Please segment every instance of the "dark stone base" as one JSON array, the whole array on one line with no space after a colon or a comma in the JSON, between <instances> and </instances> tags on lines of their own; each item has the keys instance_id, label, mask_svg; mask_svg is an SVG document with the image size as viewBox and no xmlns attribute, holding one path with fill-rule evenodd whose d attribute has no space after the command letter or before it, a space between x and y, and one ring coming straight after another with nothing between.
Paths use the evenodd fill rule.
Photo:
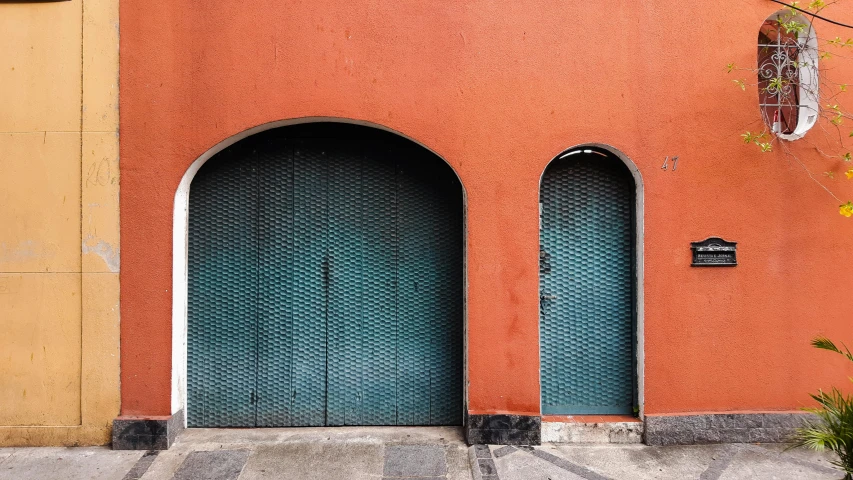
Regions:
<instances>
[{"instance_id":1,"label":"dark stone base","mask_svg":"<svg viewBox=\"0 0 853 480\"><path fill-rule=\"evenodd\" d=\"M465 430L468 445L484 444L509 445L541 445L541 418L537 416L526 416L498 414L496 415L468 415Z\"/></svg>"},{"instance_id":2,"label":"dark stone base","mask_svg":"<svg viewBox=\"0 0 853 480\"><path fill-rule=\"evenodd\" d=\"M183 411L181 410L169 416L141 417L118 417L113 421L112 442L112 449L117 450L166 450L173 444L177 435L183 428Z\"/></svg>"},{"instance_id":3,"label":"dark stone base","mask_svg":"<svg viewBox=\"0 0 853 480\"><path fill-rule=\"evenodd\" d=\"M716 414L669 416L645 415L645 443L649 445L678 445L728 443L787 443L794 431L806 421L814 418L811 414L789 413L758 413L754 414Z\"/></svg>"}]
</instances>

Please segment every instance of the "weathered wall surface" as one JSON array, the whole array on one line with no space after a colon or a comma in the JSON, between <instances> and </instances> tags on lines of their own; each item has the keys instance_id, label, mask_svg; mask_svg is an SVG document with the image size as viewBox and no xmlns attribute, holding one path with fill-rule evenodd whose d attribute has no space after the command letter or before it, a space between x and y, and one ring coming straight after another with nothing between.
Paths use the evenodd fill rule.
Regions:
<instances>
[{"instance_id":1,"label":"weathered wall surface","mask_svg":"<svg viewBox=\"0 0 853 480\"><path fill-rule=\"evenodd\" d=\"M0 133L0 348L0 446L101 444L109 442L110 423L119 410L119 327L118 4L116 0L75 0L55 3L0 3Z\"/></svg>"},{"instance_id":2,"label":"weathered wall surface","mask_svg":"<svg viewBox=\"0 0 853 480\"><path fill-rule=\"evenodd\" d=\"M651 413L793 410L809 402L807 392L843 382L853 371L840 360L809 348L808 341L819 332L838 339L853 339L849 285L853 284L853 224L836 213L837 204L780 148L766 155L741 143L739 133L761 129L756 88L741 92L725 72L725 64L755 65L758 28L779 6L764 0L733 2L717 9L700 2L615 0L604 2L502 1L444 2L311 1L201 2L185 0L128 0L121 2L122 302L122 410L125 415L170 415L172 219L175 188L190 164L218 142L266 122L305 117L335 117L370 122L394 129L428 146L448 161L459 174L467 192L468 406L470 413L539 414L538 281L538 197L540 175L553 157L570 146L593 141L614 146L637 164L645 184L644 412ZM726 269L691 268L689 243L714 235L739 242L740 266ZM828 138L819 126L791 148L814 174L845 165L822 157L813 150ZM832 75L853 80L853 70L838 58ZM817 21L822 39L849 33ZM853 23L853 12L842 6L832 10L837 19ZM666 155L680 157L677 171L660 169ZM853 198L853 188L837 179L835 188Z\"/></svg>"}]
</instances>

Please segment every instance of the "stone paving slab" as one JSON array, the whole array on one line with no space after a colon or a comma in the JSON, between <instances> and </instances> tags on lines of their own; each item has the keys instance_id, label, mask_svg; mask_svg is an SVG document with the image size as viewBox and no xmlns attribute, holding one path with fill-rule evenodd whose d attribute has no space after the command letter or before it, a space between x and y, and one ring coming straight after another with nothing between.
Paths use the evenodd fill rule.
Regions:
<instances>
[{"instance_id":1,"label":"stone paving slab","mask_svg":"<svg viewBox=\"0 0 853 480\"><path fill-rule=\"evenodd\" d=\"M613 449L608 445L588 445L575 448L568 446L561 446L554 448L553 453L579 465L582 465L603 476L616 479L623 478L643 478L656 479L679 478L698 478L702 473L724 450L726 446L712 445L697 448L692 446L651 447L643 445L628 445Z\"/></svg>"},{"instance_id":2,"label":"stone paving slab","mask_svg":"<svg viewBox=\"0 0 853 480\"><path fill-rule=\"evenodd\" d=\"M155 459L149 466L139 480L159 480L161 479L168 480L172 478L187 456L190 452L182 451L184 452L173 451L177 448L173 446L169 451L159 451L158 455ZM171 453L168 455L165 453Z\"/></svg>"},{"instance_id":3,"label":"stone paving slab","mask_svg":"<svg viewBox=\"0 0 853 480\"><path fill-rule=\"evenodd\" d=\"M16 448L13 452L0 462L0 480L43 480L50 479L67 480L86 479L123 480L125 475L144 454L144 451L114 451L106 447L78 447L74 448L58 447L36 447L32 448Z\"/></svg>"},{"instance_id":4,"label":"stone paving slab","mask_svg":"<svg viewBox=\"0 0 853 480\"><path fill-rule=\"evenodd\" d=\"M721 480L744 480L763 479L786 480L839 480L843 475L838 472L819 465L812 465L807 462L794 462L784 456L776 455L770 455L757 449L737 449L728 467L717 477Z\"/></svg>"},{"instance_id":5,"label":"stone paving slab","mask_svg":"<svg viewBox=\"0 0 853 480\"><path fill-rule=\"evenodd\" d=\"M325 480L339 478L347 478L355 480L375 480L382 476L382 445L372 444L358 444L338 445L330 443L290 443L279 445L266 445L257 447L248 462L240 480Z\"/></svg>"},{"instance_id":6,"label":"stone paving slab","mask_svg":"<svg viewBox=\"0 0 853 480\"><path fill-rule=\"evenodd\" d=\"M797 463L804 462L821 467L825 469L835 469L831 463L835 458L830 452L816 452L812 450L800 448L792 448L788 445L782 444L763 444L761 445L754 445L744 446L748 449L758 449L774 459L774 455L783 457L788 461Z\"/></svg>"},{"instance_id":7,"label":"stone paving slab","mask_svg":"<svg viewBox=\"0 0 853 480\"><path fill-rule=\"evenodd\" d=\"M445 446L445 454L447 462L448 470L446 477L447 480L472 480L469 457L468 446L463 442L456 444L452 444Z\"/></svg>"},{"instance_id":8,"label":"stone paving slab","mask_svg":"<svg viewBox=\"0 0 853 480\"><path fill-rule=\"evenodd\" d=\"M221 450L194 452L190 453L175 473L173 480L237 480L241 473L251 452L247 449L241 450Z\"/></svg>"},{"instance_id":9,"label":"stone paving slab","mask_svg":"<svg viewBox=\"0 0 853 480\"><path fill-rule=\"evenodd\" d=\"M444 450L441 446L419 445L394 445L385 447L383 476L386 478L399 477L445 477L447 472L447 464Z\"/></svg>"}]
</instances>

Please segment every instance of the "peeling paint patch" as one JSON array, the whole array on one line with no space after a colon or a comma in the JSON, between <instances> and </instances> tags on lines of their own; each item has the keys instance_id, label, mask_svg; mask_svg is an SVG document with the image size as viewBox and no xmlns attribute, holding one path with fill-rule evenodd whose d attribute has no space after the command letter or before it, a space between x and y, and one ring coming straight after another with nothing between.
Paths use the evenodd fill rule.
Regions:
<instances>
[{"instance_id":1,"label":"peeling paint patch","mask_svg":"<svg viewBox=\"0 0 853 480\"><path fill-rule=\"evenodd\" d=\"M91 253L100 257L105 263L110 272L114 273L119 272L120 260L119 250L110 244L102 240L95 241L95 237L89 234L82 243L82 254L86 255Z\"/></svg>"}]
</instances>

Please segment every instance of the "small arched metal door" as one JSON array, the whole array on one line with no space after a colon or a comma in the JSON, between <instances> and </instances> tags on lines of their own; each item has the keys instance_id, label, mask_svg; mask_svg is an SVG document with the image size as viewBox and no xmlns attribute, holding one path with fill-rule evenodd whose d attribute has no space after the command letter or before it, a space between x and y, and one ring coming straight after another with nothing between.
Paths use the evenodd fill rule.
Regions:
<instances>
[{"instance_id":1,"label":"small arched metal door","mask_svg":"<svg viewBox=\"0 0 853 480\"><path fill-rule=\"evenodd\" d=\"M453 172L440 158L412 142L374 129L350 126L306 125L256 135L223 150L202 167L190 190L188 289L188 426L424 425L462 424L462 190Z\"/></svg>"},{"instance_id":2,"label":"small arched metal door","mask_svg":"<svg viewBox=\"0 0 853 480\"><path fill-rule=\"evenodd\" d=\"M542 414L632 414L636 405L635 302L634 244L635 232L635 189L632 175L622 161L607 151L588 148L567 152L549 165L543 177L540 195L540 337Z\"/></svg>"}]
</instances>

